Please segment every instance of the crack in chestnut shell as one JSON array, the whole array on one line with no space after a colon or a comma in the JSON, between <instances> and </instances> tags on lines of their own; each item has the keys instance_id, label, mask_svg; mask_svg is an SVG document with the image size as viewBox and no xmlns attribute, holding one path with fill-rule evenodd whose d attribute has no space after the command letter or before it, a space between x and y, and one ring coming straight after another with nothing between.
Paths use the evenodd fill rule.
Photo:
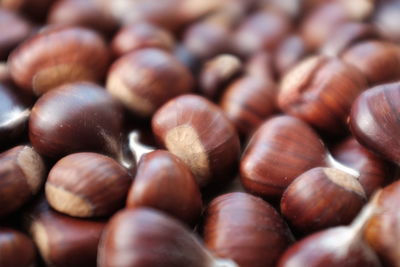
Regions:
<instances>
[{"instance_id":1,"label":"crack in chestnut shell","mask_svg":"<svg viewBox=\"0 0 400 267\"><path fill-rule=\"evenodd\" d=\"M383 156L396 164L400 164L400 140L398 137L400 134L400 117L399 113L400 107L400 83L393 83L375 87L366 91L357 98L352 107L350 118L350 129L357 140L362 144L376 153Z\"/></svg>"},{"instance_id":2,"label":"crack in chestnut shell","mask_svg":"<svg viewBox=\"0 0 400 267\"><path fill-rule=\"evenodd\" d=\"M219 196L211 202L207 210L204 232L204 236L206 247L215 255L221 258L230 258L242 267L255 267L274 266L283 252L292 243L293 238L289 229L284 221L275 209L266 202L259 198L246 193L240 193L236 192Z\"/></svg>"},{"instance_id":3,"label":"crack in chestnut shell","mask_svg":"<svg viewBox=\"0 0 400 267\"><path fill-rule=\"evenodd\" d=\"M22 233L12 229L0 227L0 266L5 267L28 266L35 266L36 250L34 245L32 241L29 237Z\"/></svg>"},{"instance_id":4,"label":"crack in chestnut shell","mask_svg":"<svg viewBox=\"0 0 400 267\"><path fill-rule=\"evenodd\" d=\"M73 84L68 84L51 91L39 98L33 107L29 122L29 137L31 142L34 147L40 154L55 158L64 156L71 153L83 151L96 151L108 153L114 156L119 153L119 142L122 131L122 108L104 89L94 84L86 83L77 83Z\"/></svg>"},{"instance_id":5,"label":"crack in chestnut shell","mask_svg":"<svg viewBox=\"0 0 400 267\"><path fill-rule=\"evenodd\" d=\"M246 148L240 163L240 170L241 180L244 187L251 192L264 197L279 197L290 183L298 176L311 168L326 165L326 158L327 152L324 145L316 133L305 123L297 118L285 115L281 115L268 120L261 125L254 134Z\"/></svg>"},{"instance_id":6,"label":"crack in chestnut shell","mask_svg":"<svg viewBox=\"0 0 400 267\"><path fill-rule=\"evenodd\" d=\"M232 124L219 107L202 97L194 95L185 95L173 99L160 108L153 117L152 122L152 126L153 132L162 145L164 145L169 151L177 156L190 167L200 186L204 186L210 183L217 183L231 177L235 171L235 166L238 160L240 151L240 144L237 132Z\"/></svg>"}]
</instances>

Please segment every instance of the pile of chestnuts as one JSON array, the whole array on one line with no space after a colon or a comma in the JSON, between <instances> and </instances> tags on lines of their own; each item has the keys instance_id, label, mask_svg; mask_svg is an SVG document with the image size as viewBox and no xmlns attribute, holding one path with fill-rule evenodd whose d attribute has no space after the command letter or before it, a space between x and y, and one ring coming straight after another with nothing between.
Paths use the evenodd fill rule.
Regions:
<instances>
[{"instance_id":1,"label":"pile of chestnuts","mask_svg":"<svg viewBox=\"0 0 400 267\"><path fill-rule=\"evenodd\" d=\"M271 267L400 267L400 52L400 0L48 0L0 0L0 267Z\"/></svg>"}]
</instances>

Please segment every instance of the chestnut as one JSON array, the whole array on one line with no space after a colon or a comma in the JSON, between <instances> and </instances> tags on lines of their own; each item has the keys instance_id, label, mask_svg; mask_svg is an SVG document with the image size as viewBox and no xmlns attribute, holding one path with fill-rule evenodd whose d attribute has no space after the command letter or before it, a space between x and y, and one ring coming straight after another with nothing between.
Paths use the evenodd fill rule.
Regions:
<instances>
[{"instance_id":1,"label":"chestnut","mask_svg":"<svg viewBox=\"0 0 400 267\"><path fill-rule=\"evenodd\" d=\"M366 224L371 217L375 212L376 207L370 204L365 207L357 218L353 222L350 226L340 226L324 230L310 235L294 244L283 254L277 266L280 267L306 266L313 267L318 267L322 266L329 267L343 266L348 267L368 266L369 267L378 267L382 266L376 254L365 241L362 234Z\"/></svg>"},{"instance_id":2,"label":"chestnut","mask_svg":"<svg viewBox=\"0 0 400 267\"><path fill-rule=\"evenodd\" d=\"M4 9L0 9L0 33L1 31L0 40L0 60L5 60L8 56L9 52L11 52L16 46L27 38L31 32L32 32L33 28L30 23L25 20L17 14L13 12Z\"/></svg>"},{"instance_id":3,"label":"chestnut","mask_svg":"<svg viewBox=\"0 0 400 267\"><path fill-rule=\"evenodd\" d=\"M368 198L378 189L382 187L390 181L394 173L394 166L364 147L353 137L347 139L335 146L332 152L332 156L341 163L353 169L357 170L360 174L358 178L359 181L363 187Z\"/></svg>"},{"instance_id":4,"label":"chestnut","mask_svg":"<svg viewBox=\"0 0 400 267\"><path fill-rule=\"evenodd\" d=\"M333 226L348 224L354 219L366 202L366 196L362 185L358 182L357 177L351 175L339 169L318 167L307 171L296 178L286 189L282 196L280 204L282 213L297 230L304 233L308 232L312 232Z\"/></svg>"},{"instance_id":5,"label":"chestnut","mask_svg":"<svg viewBox=\"0 0 400 267\"><path fill-rule=\"evenodd\" d=\"M137 171L134 182L129 192L127 200L127 208L134 208L144 206L160 210L183 221L193 225L201 214L202 208L202 203L200 191L195 179L189 168L176 156L167 151L157 150L144 155L139 162Z\"/></svg>"},{"instance_id":6,"label":"chestnut","mask_svg":"<svg viewBox=\"0 0 400 267\"><path fill-rule=\"evenodd\" d=\"M24 42L16 49L12 52L9 58L9 66L12 77L16 84L22 88L39 96L40 95L54 88L63 84L79 81L91 81L95 82L101 80L108 65L109 54L105 41L95 32L88 29L77 27L53 27L39 33Z\"/></svg>"},{"instance_id":7,"label":"chestnut","mask_svg":"<svg viewBox=\"0 0 400 267\"><path fill-rule=\"evenodd\" d=\"M274 82L275 84L276 78L276 72L273 59L273 55L271 53L263 51L261 51L252 55L246 62L244 68L245 75L254 76L260 79L264 80L268 82Z\"/></svg>"},{"instance_id":8,"label":"chestnut","mask_svg":"<svg viewBox=\"0 0 400 267\"><path fill-rule=\"evenodd\" d=\"M394 42L400 41L400 31L397 26L399 22L400 14L400 3L397 1L378 1L376 9L372 18L372 22L377 28L379 32L386 40L390 40Z\"/></svg>"},{"instance_id":9,"label":"chestnut","mask_svg":"<svg viewBox=\"0 0 400 267\"><path fill-rule=\"evenodd\" d=\"M202 68L199 79L199 83L200 91L203 95L212 100L218 99L225 88L230 82L242 72L242 64L239 58L235 56L228 54L221 54L205 62Z\"/></svg>"},{"instance_id":10,"label":"chestnut","mask_svg":"<svg viewBox=\"0 0 400 267\"><path fill-rule=\"evenodd\" d=\"M46 197L51 207L60 212L71 216L80 217L97 217L110 215L123 206L125 200L132 181L128 171L111 158L100 154L88 152L69 154L57 162L50 171L45 186Z\"/></svg>"},{"instance_id":11,"label":"chestnut","mask_svg":"<svg viewBox=\"0 0 400 267\"><path fill-rule=\"evenodd\" d=\"M374 87L361 94L355 101L351 109L350 122L350 129L357 140L363 145L397 164L400 164L400 141L396 138L400 131L400 126L398 116L398 111L400 107L400 83L391 83Z\"/></svg>"},{"instance_id":12,"label":"chestnut","mask_svg":"<svg viewBox=\"0 0 400 267\"><path fill-rule=\"evenodd\" d=\"M204 232L205 245L213 254L219 257L232 259L242 267L274 266L278 260L280 256L290 244L293 238L289 229L286 224L276 210L266 202L261 199L246 193L236 192L222 195L214 199L209 205L205 221Z\"/></svg>"},{"instance_id":13,"label":"chestnut","mask_svg":"<svg viewBox=\"0 0 400 267\"><path fill-rule=\"evenodd\" d=\"M108 13L100 9L97 3L97 0L57 0L51 7L48 13L47 18L47 24L57 25L80 26L90 28L100 32L107 36L111 35L115 31L117 27L117 23L115 19Z\"/></svg>"},{"instance_id":14,"label":"chestnut","mask_svg":"<svg viewBox=\"0 0 400 267\"><path fill-rule=\"evenodd\" d=\"M248 191L264 197L275 198L280 196L288 185L298 176L309 169L320 166L326 166L327 162L327 154L325 146L313 129L304 122L294 117L286 115L281 115L269 119L259 126L259 127L252 136L242 156L240 163L240 174L243 185Z\"/></svg>"},{"instance_id":15,"label":"chestnut","mask_svg":"<svg viewBox=\"0 0 400 267\"><path fill-rule=\"evenodd\" d=\"M33 107L29 122L29 137L33 146L40 154L55 158L59 158L68 154L85 150L98 151L105 152L115 156L119 154L119 140L122 130L122 109L118 103L101 87L90 83L72 83L60 87L47 93L38 99Z\"/></svg>"},{"instance_id":16,"label":"chestnut","mask_svg":"<svg viewBox=\"0 0 400 267\"><path fill-rule=\"evenodd\" d=\"M342 53L341 57L343 61L354 66L361 71L368 81L370 85L392 82L396 81L400 79L400 47L395 44L377 40L375 41L367 41L356 44Z\"/></svg>"},{"instance_id":17,"label":"chestnut","mask_svg":"<svg viewBox=\"0 0 400 267\"><path fill-rule=\"evenodd\" d=\"M106 223L102 221L93 221L75 218L63 215L51 210L46 202L41 199L25 216L25 226L29 232L46 266L64 267L73 266L96 266L97 249L101 235Z\"/></svg>"},{"instance_id":18,"label":"chestnut","mask_svg":"<svg viewBox=\"0 0 400 267\"><path fill-rule=\"evenodd\" d=\"M2 204L0 208L0 217L2 217L17 210L23 205L34 195L39 191L45 178L45 166L42 158L35 150L28 146L19 145L0 154L0 201Z\"/></svg>"},{"instance_id":19,"label":"chestnut","mask_svg":"<svg viewBox=\"0 0 400 267\"><path fill-rule=\"evenodd\" d=\"M268 117L277 112L277 102L276 104L277 90L276 85L272 82L266 79L262 79L256 76L248 75L234 81L234 82L229 85L222 96L220 103L222 109L228 117L235 125L239 133L244 136L248 136Z\"/></svg>"},{"instance_id":20,"label":"chestnut","mask_svg":"<svg viewBox=\"0 0 400 267\"><path fill-rule=\"evenodd\" d=\"M309 52L304 40L301 35L293 34L287 36L276 49L274 57L274 61L277 71L281 77L286 73L306 56Z\"/></svg>"},{"instance_id":21,"label":"chestnut","mask_svg":"<svg viewBox=\"0 0 400 267\"><path fill-rule=\"evenodd\" d=\"M186 164L189 166L197 181L200 186L204 186L212 182L216 183L231 176L235 171L234 167L238 160L240 149L240 144L237 132L232 124L219 107L201 96L191 95L184 95L175 98L163 105L154 115L152 121L152 129L155 136L164 147L177 156Z\"/></svg>"},{"instance_id":22,"label":"chestnut","mask_svg":"<svg viewBox=\"0 0 400 267\"><path fill-rule=\"evenodd\" d=\"M12 10L16 12L21 13L27 16L31 19L40 22L45 20L45 17L51 5L53 4L54 0L2 0L0 3L0 7L1 7Z\"/></svg>"},{"instance_id":23,"label":"chestnut","mask_svg":"<svg viewBox=\"0 0 400 267\"><path fill-rule=\"evenodd\" d=\"M378 210L367 223L363 233L366 240L379 256L385 266L398 266L400 261L400 256L398 242L400 238L400 227L399 229L400 221L398 205L400 198L400 182L397 181L382 189L378 195L377 193L377 202Z\"/></svg>"},{"instance_id":24,"label":"chestnut","mask_svg":"<svg viewBox=\"0 0 400 267\"><path fill-rule=\"evenodd\" d=\"M121 57L112 65L107 78L107 83L106 87L108 92L124 104L126 108L136 115L143 117L150 117L159 107L170 99L181 94L188 93L191 91L193 84L193 79L191 74L188 69L171 54L162 50L154 48L148 48L135 51Z\"/></svg>"},{"instance_id":25,"label":"chestnut","mask_svg":"<svg viewBox=\"0 0 400 267\"><path fill-rule=\"evenodd\" d=\"M367 87L366 82L362 74L354 67L343 62L336 58L331 58L322 55L306 58L288 72L282 79L278 99L279 107L286 113L297 117L303 120L325 133L332 135L339 135L346 132L346 121L350 112L351 106L356 97Z\"/></svg>"},{"instance_id":26,"label":"chestnut","mask_svg":"<svg viewBox=\"0 0 400 267\"><path fill-rule=\"evenodd\" d=\"M122 28L114 37L111 44L111 48L114 55L118 56L118 57L138 49L147 48L155 48L162 49L166 51L172 51L174 47L174 38L171 33L155 25L145 22L140 22L131 24Z\"/></svg>"},{"instance_id":27,"label":"chestnut","mask_svg":"<svg viewBox=\"0 0 400 267\"><path fill-rule=\"evenodd\" d=\"M104 233L103 233L99 247L97 266L102 267L121 266L130 267L153 266L178 267L239 267L233 261L217 259L210 254L202 245L196 236L195 236L183 225L178 221L160 212L146 208L139 208L137 209L121 211L112 217Z\"/></svg>"},{"instance_id":28,"label":"chestnut","mask_svg":"<svg viewBox=\"0 0 400 267\"><path fill-rule=\"evenodd\" d=\"M4 267L27 266L35 266L36 250L34 245L31 239L24 234L18 231L12 229L0 227L0 266Z\"/></svg>"}]
</instances>

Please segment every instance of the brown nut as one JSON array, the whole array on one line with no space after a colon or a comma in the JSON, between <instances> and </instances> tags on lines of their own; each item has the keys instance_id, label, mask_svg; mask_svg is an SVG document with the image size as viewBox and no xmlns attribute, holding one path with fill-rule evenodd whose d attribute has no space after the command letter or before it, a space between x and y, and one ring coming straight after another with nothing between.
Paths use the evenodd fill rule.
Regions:
<instances>
[{"instance_id":1,"label":"brown nut","mask_svg":"<svg viewBox=\"0 0 400 267\"><path fill-rule=\"evenodd\" d=\"M4 228L0 227L0 266L5 267L28 266L35 266L36 250L32 240L22 233L8 228Z\"/></svg>"},{"instance_id":2,"label":"brown nut","mask_svg":"<svg viewBox=\"0 0 400 267\"><path fill-rule=\"evenodd\" d=\"M191 74L188 69L171 54L162 50L153 48L148 48L135 51L121 57L112 65L107 78L107 91L121 102L133 113L142 117L150 117L159 107L172 98L181 94L189 93L193 85L193 79Z\"/></svg>"},{"instance_id":3,"label":"brown nut","mask_svg":"<svg viewBox=\"0 0 400 267\"><path fill-rule=\"evenodd\" d=\"M127 208L134 208L143 206L153 208L162 211L183 221L192 225L196 222L200 215L202 210L202 203L200 191L195 179L189 168L177 157L167 151L157 150L144 155L140 160L134 182L129 192L127 200Z\"/></svg>"},{"instance_id":4,"label":"brown nut","mask_svg":"<svg viewBox=\"0 0 400 267\"><path fill-rule=\"evenodd\" d=\"M16 49L11 54L9 58L9 66L12 77L16 84L29 92L40 95L54 88L63 84L80 81L91 81L96 82L102 79L108 64L109 54L105 41L95 32L88 29L76 27L54 27L41 32L24 42Z\"/></svg>"},{"instance_id":5,"label":"brown nut","mask_svg":"<svg viewBox=\"0 0 400 267\"><path fill-rule=\"evenodd\" d=\"M309 52L303 38L299 35L293 34L286 37L281 43L276 50L274 57L274 62L276 66L277 71L281 77L304 58Z\"/></svg>"}]
</instances>

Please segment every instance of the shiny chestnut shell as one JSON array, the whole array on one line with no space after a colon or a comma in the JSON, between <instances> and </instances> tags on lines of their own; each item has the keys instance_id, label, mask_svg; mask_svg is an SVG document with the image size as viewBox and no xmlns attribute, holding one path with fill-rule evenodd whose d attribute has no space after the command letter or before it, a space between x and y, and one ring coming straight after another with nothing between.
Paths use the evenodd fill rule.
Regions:
<instances>
[{"instance_id":1,"label":"shiny chestnut shell","mask_svg":"<svg viewBox=\"0 0 400 267\"><path fill-rule=\"evenodd\" d=\"M35 247L32 241L29 237L22 233L12 229L0 227L0 266L4 267L27 266L35 266L36 251Z\"/></svg>"}]
</instances>

